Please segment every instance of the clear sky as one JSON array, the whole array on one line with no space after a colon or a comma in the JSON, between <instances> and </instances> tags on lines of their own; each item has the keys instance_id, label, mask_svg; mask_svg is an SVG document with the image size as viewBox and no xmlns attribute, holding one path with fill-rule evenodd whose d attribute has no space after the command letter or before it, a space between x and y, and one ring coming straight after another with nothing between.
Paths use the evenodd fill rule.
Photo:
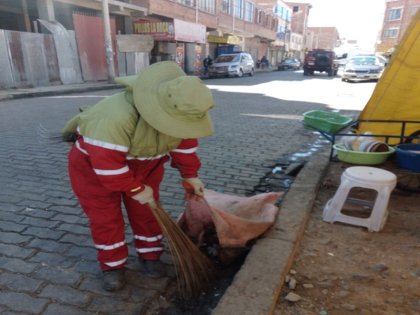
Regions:
<instances>
[{"instance_id":1,"label":"clear sky","mask_svg":"<svg viewBox=\"0 0 420 315\"><path fill-rule=\"evenodd\" d=\"M339 34L341 38L352 39L358 40L359 46L364 49L372 49L377 39L378 34L381 30L385 8L385 0L307 0L305 1L299 0L293 2L303 2L313 4L309 14L308 26L335 26L338 30Z\"/></svg>"}]
</instances>

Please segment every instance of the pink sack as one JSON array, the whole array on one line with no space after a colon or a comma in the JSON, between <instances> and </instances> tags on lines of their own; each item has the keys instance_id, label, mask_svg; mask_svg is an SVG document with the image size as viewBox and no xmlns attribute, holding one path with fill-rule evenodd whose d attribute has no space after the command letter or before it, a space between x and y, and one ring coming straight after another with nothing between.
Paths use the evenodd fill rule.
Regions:
<instances>
[{"instance_id":1,"label":"pink sack","mask_svg":"<svg viewBox=\"0 0 420 315\"><path fill-rule=\"evenodd\" d=\"M185 187L187 204L185 210L178 220L178 224L189 237L197 244L201 246L217 241L220 247L225 248L244 248L249 241L257 238L272 226L279 210L275 204L283 194L283 192L277 192L265 193L249 197L242 197L221 193L211 190L206 189L204 192L204 197L195 196L189 187Z\"/></svg>"}]
</instances>

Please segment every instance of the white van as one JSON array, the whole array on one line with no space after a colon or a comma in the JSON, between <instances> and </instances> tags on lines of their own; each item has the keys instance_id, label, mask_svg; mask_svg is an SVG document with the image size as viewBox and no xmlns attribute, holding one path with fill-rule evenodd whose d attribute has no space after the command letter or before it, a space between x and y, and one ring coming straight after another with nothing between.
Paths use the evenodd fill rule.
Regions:
<instances>
[{"instance_id":1,"label":"white van","mask_svg":"<svg viewBox=\"0 0 420 315\"><path fill-rule=\"evenodd\" d=\"M253 76L255 67L254 62L250 54L242 52L238 53L223 54L218 56L209 67L209 77L224 76L226 77L231 76L241 77L245 74L248 74L249 76Z\"/></svg>"}]
</instances>

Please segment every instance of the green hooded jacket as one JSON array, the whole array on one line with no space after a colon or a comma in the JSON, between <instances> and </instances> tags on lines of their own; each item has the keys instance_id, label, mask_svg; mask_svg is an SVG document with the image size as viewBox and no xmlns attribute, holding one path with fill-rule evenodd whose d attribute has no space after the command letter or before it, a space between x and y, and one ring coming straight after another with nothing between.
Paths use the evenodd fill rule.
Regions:
<instances>
[{"instance_id":1,"label":"green hooded jacket","mask_svg":"<svg viewBox=\"0 0 420 315\"><path fill-rule=\"evenodd\" d=\"M161 133L148 124L145 120L141 118L134 104L131 90L128 89L123 92L118 93L104 99L93 106L86 109L68 121L62 131L64 140L77 132L82 136L124 147L128 149L128 155L132 157L154 157L166 154L177 147L181 143L182 139L169 136Z\"/></svg>"}]
</instances>

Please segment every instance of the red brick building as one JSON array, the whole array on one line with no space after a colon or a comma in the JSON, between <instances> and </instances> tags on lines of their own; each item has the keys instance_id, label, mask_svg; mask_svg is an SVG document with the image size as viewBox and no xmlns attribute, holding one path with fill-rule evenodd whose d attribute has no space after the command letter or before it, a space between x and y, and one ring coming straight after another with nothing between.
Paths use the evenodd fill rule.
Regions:
<instances>
[{"instance_id":1,"label":"red brick building","mask_svg":"<svg viewBox=\"0 0 420 315\"><path fill-rule=\"evenodd\" d=\"M134 33L152 35L155 40L155 46L152 52L152 60L175 60L188 72L196 72L201 66L201 61L205 55L210 55L214 58L217 54L240 50L249 52L255 61L265 55L269 57L270 45L276 38L276 32L278 24L278 18L272 9L259 6L257 1L237 0L131 0L133 4L148 8L147 15L133 20L134 24ZM163 23L172 29L174 33L172 38L164 37L146 25L150 24ZM143 23L145 27L139 27Z\"/></svg>"},{"instance_id":2,"label":"red brick building","mask_svg":"<svg viewBox=\"0 0 420 315\"><path fill-rule=\"evenodd\" d=\"M308 42L311 39L307 37L308 19L312 6L310 3L290 2L285 2L292 10L291 28L292 32L292 36L290 45L291 49L289 50L294 51L293 56L299 59L303 59L306 51L308 50ZM298 46L298 49L293 49L294 44L293 43L294 40L301 42Z\"/></svg>"},{"instance_id":3,"label":"red brick building","mask_svg":"<svg viewBox=\"0 0 420 315\"><path fill-rule=\"evenodd\" d=\"M291 29L292 29L294 33L302 34L304 35L308 26L308 17L310 13L310 8L311 10L312 6L310 3L290 2L286 1L285 3L290 7L292 8L292 14Z\"/></svg>"},{"instance_id":4,"label":"red brick building","mask_svg":"<svg viewBox=\"0 0 420 315\"><path fill-rule=\"evenodd\" d=\"M141 70L150 62L162 60L174 60L188 73L198 74L201 70L203 57L209 54L213 57L221 53L239 50L250 52L255 61L265 55L270 58L272 44L276 39L279 18L272 9L260 6L253 0L111 0L104 2L97 0L0 0L0 31L18 32L23 36L42 33L46 36L50 34L52 28L59 35L66 32L70 34L70 40L75 41L74 47L80 61L82 76L85 81L93 81L104 80L114 75L128 75ZM107 34L111 39L104 50L104 12L109 10L110 30ZM152 37L153 46L151 51L148 46L149 40L126 35L143 35L148 38ZM10 68L9 60L14 60L15 55L0 58ZM51 45L46 48L50 54L55 54L55 49ZM0 33L0 44L9 38L9 33L2 38ZM134 37L139 41L137 47L132 46ZM21 82L13 82L6 85L17 85ZM114 64L114 71L106 66ZM56 30L58 26L62 28L61 33ZM8 41L6 47L14 44ZM107 10L102 5L108 3ZM9 77L17 76L10 72ZM8 53L9 49L0 50ZM65 46L59 44L58 48ZM21 57L23 65L25 60Z\"/></svg>"},{"instance_id":5,"label":"red brick building","mask_svg":"<svg viewBox=\"0 0 420 315\"><path fill-rule=\"evenodd\" d=\"M387 0L380 40L376 48L377 52L390 53L400 41L412 18L420 8L420 0Z\"/></svg>"},{"instance_id":6,"label":"red brick building","mask_svg":"<svg viewBox=\"0 0 420 315\"><path fill-rule=\"evenodd\" d=\"M333 50L336 48L340 38L338 31L336 27L307 27L307 46L308 50L314 49L318 49Z\"/></svg>"}]
</instances>

